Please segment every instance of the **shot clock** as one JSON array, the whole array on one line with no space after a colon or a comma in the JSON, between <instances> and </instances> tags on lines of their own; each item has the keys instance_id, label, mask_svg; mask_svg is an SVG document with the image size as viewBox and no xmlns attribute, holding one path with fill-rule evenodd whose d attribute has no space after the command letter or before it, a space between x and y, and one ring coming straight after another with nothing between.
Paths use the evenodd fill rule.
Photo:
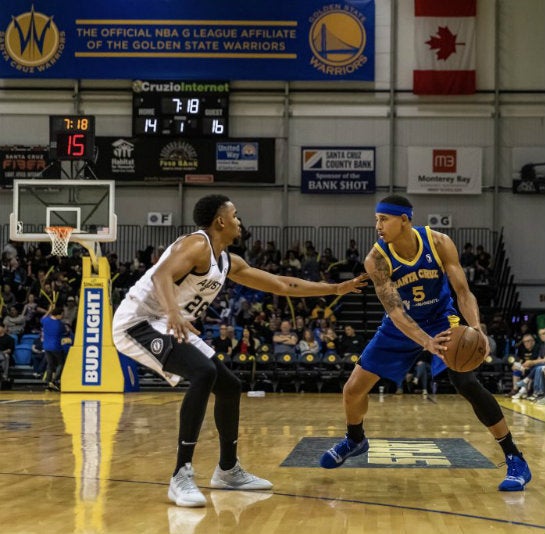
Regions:
<instances>
[{"instance_id":1,"label":"shot clock","mask_svg":"<svg viewBox=\"0 0 545 534\"><path fill-rule=\"evenodd\" d=\"M228 116L229 86L228 82L204 82L142 81L133 81L133 136L156 136L201 137L228 137Z\"/></svg>"},{"instance_id":2,"label":"shot clock","mask_svg":"<svg viewBox=\"0 0 545 534\"><path fill-rule=\"evenodd\" d=\"M95 142L95 117L86 115L55 115L50 117L50 158L53 160L81 160L88 161L93 159Z\"/></svg>"}]
</instances>

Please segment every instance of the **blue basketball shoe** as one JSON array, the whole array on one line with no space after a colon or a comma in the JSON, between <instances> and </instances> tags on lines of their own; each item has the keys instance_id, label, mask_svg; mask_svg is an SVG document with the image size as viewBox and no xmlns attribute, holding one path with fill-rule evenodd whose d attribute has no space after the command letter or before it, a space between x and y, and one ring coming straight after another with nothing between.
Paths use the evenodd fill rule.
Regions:
<instances>
[{"instance_id":1,"label":"blue basketball shoe","mask_svg":"<svg viewBox=\"0 0 545 534\"><path fill-rule=\"evenodd\" d=\"M525 489L525 485L530 482L532 477L530 469L527 463L522 456L510 455L506 455L507 475L498 488L501 491L521 491Z\"/></svg>"},{"instance_id":2,"label":"blue basketball shoe","mask_svg":"<svg viewBox=\"0 0 545 534\"><path fill-rule=\"evenodd\" d=\"M358 443L346 436L343 440L324 453L320 460L321 467L328 469L339 467L350 457L357 456L366 453L369 449L369 442L367 438Z\"/></svg>"}]
</instances>

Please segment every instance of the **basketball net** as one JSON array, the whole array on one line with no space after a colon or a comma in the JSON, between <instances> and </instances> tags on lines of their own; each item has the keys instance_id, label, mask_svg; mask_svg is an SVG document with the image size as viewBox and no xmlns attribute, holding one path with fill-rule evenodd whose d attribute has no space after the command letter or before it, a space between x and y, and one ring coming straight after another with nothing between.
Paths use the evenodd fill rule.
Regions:
<instances>
[{"instance_id":1,"label":"basketball net","mask_svg":"<svg viewBox=\"0 0 545 534\"><path fill-rule=\"evenodd\" d=\"M63 257L68 256L68 246L72 232L74 231L74 227L64 226L50 226L45 228L45 230L48 234L51 240L52 244L52 255L59 256Z\"/></svg>"}]
</instances>

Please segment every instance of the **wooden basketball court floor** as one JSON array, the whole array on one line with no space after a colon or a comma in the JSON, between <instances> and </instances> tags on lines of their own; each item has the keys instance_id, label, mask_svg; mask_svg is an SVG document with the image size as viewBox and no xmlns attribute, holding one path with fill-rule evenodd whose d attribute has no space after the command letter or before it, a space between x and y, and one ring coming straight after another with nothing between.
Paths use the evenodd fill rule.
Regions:
<instances>
[{"instance_id":1,"label":"wooden basketball court floor","mask_svg":"<svg viewBox=\"0 0 545 534\"><path fill-rule=\"evenodd\" d=\"M260 493L212 490L208 484L217 460L217 439L210 404L194 461L197 481L209 501L204 509L179 508L167 500L167 489L175 457L179 405L184 391L172 391L87 396L46 392L0 392L0 532L7 534L56 533L145 533L206 534L213 533L292 534L391 533L516 533L545 531L545 408L523 401L500 400L516 440L532 465L533 479L524 492L508 493L496 491L506 469L496 465L503 460L499 447L477 421L466 402L454 395L437 395L424 399L418 395L372 395L366 429L372 441L369 455L349 459L343 467L330 471L318 467L319 454L344 434L341 394L267 394L265 398L242 398L239 454L243 467L274 482L274 490Z\"/></svg>"}]
</instances>

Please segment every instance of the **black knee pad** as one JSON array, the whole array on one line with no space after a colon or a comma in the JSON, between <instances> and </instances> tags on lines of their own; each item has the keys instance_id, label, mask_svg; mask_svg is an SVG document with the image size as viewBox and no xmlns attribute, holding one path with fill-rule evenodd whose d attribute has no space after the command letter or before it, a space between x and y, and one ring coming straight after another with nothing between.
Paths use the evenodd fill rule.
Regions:
<instances>
[{"instance_id":1,"label":"black knee pad","mask_svg":"<svg viewBox=\"0 0 545 534\"><path fill-rule=\"evenodd\" d=\"M497 401L493 396L478 380L474 372L461 373L448 369L448 375L451 382L459 393L470 402L479 420L487 427L493 426L503 419L503 414Z\"/></svg>"}]
</instances>

